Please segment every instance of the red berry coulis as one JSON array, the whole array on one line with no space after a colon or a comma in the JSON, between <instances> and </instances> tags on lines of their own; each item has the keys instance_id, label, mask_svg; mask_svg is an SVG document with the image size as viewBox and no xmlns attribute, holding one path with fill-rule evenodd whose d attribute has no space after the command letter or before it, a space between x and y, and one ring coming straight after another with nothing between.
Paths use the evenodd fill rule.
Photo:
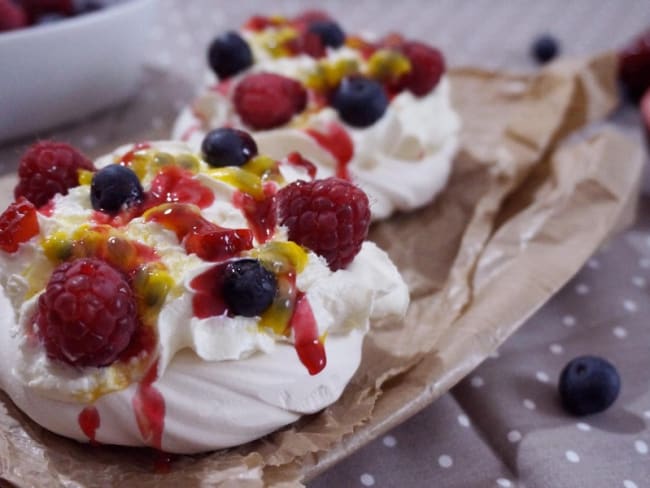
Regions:
<instances>
[{"instance_id":1,"label":"red berry coulis","mask_svg":"<svg viewBox=\"0 0 650 488\"><path fill-rule=\"evenodd\" d=\"M336 176L343 179L350 180L348 165L354 154L354 144L348 133L342 125L335 123L331 123L328 127L326 132L320 132L313 129L307 129L306 131L319 145L332 154L337 163Z\"/></svg>"},{"instance_id":2,"label":"red berry coulis","mask_svg":"<svg viewBox=\"0 0 650 488\"><path fill-rule=\"evenodd\" d=\"M132 402L137 424L144 442L148 445L157 449L162 449L162 438L164 427L165 410L166 410L164 398L158 389L153 386L158 376L158 364L156 360L139 384Z\"/></svg>"},{"instance_id":3,"label":"red berry coulis","mask_svg":"<svg viewBox=\"0 0 650 488\"><path fill-rule=\"evenodd\" d=\"M233 199L233 205L241 210L244 214L256 240L260 243L265 243L272 237L275 231L277 221L276 210L276 186L272 183L266 183L263 187L263 197L257 198L247 193L240 191L235 192Z\"/></svg>"},{"instance_id":4,"label":"red berry coulis","mask_svg":"<svg viewBox=\"0 0 650 488\"><path fill-rule=\"evenodd\" d=\"M81 429L88 438L91 444L97 444L96 437L96 431L100 425L100 416L95 406L86 406L80 413L78 417L78 422Z\"/></svg>"},{"instance_id":5,"label":"red berry coulis","mask_svg":"<svg viewBox=\"0 0 650 488\"><path fill-rule=\"evenodd\" d=\"M294 333L295 348L300 360L307 369L310 375L316 375L326 367L326 356L324 346L318 335L318 327L310 305L305 294L301 292L298 295L290 325Z\"/></svg>"}]
</instances>

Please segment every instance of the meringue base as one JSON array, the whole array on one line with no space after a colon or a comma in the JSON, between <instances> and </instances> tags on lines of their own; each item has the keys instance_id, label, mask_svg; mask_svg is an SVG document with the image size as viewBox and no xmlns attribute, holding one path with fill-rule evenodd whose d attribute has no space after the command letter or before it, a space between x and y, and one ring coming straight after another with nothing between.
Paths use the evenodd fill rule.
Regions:
<instances>
[{"instance_id":1,"label":"meringue base","mask_svg":"<svg viewBox=\"0 0 650 488\"><path fill-rule=\"evenodd\" d=\"M292 345L279 342L270 354L259 353L249 358L232 361L208 362L200 359L190 350L184 350L177 354L160 379L152 384L164 397L165 409L162 449L170 453L189 454L236 446L259 438L297 420L301 415L315 413L336 401L358 368L361 358L364 330L353 330L344 336L329 336L325 344L329 361L324 371L311 377L299 360ZM23 412L43 427L58 434L84 442L90 441L79 426L78 417L86 405L59 401L40 396L16 378L12 370L15 363L19 344L14 332L13 310L4 293L0 293L0 386ZM145 446L132 406L138 384L132 384L126 389L102 396L93 404L99 413L100 423L94 439L99 443L131 446Z\"/></svg>"}]
</instances>

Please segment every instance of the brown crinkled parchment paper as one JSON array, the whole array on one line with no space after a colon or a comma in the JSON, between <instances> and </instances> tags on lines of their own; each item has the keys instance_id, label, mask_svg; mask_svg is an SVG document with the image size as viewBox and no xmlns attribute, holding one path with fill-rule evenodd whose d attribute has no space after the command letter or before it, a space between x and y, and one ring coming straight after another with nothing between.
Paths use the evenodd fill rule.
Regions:
<instances>
[{"instance_id":1,"label":"brown crinkled parchment paper","mask_svg":"<svg viewBox=\"0 0 650 488\"><path fill-rule=\"evenodd\" d=\"M584 137L568 137L587 125L603 119L616 106L615 56L603 55L593 59L555 63L535 76L518 76L463 68L451 72L454 102L463 120L462 144L449 185L435 203L413 213L397 216L372 228L371 237L390 253L410 286L413 300L404 323L373 328L366 340L362 365L339 401L319 414L310 416L263 439L241 447L197 456L174 456L169 474L155 474L156 455L151 450L84 445L51 434L27 419L3 393L0 397L0 476L20 486L214 486L225 487L296 486L419 410L449 389L480 362L571 277L621 220L630 217L638 186L642 161L640 149L612 129L604 128ZM2 180L5 198L10 199L13 180Z\"/></svg>"}]
</instances>

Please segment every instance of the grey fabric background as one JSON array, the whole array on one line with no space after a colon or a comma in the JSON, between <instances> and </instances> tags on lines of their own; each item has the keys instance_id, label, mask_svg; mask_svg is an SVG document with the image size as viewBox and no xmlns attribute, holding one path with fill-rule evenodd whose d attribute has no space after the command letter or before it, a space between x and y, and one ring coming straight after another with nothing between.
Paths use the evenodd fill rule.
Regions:
<instances>
[{"instance_id":1,"label":"grey fabric background","mask_svg":"<svg viewBox=\"0 0 650 488\"><path fill-rule=\"evenodd\" d=\"M643 193L636 226L603 247L584 267L580 273L492 356L451 392L391 432L373 442L310 483L311 488L371 486L384 487L608 487L638 488L650 486L650 332L648 323L650 278L650 194ZM560 39L564 55L582 55L618 47L640 30L650 26L650 1L646 0L399 0L266 1L258 0L160 0L161 14L156 24L141 26L148 30L152 51L139 92L127 103L75 124L0 147L0 173L13 172L23 149L37 136L69 141L94 156L131 141L167 137L176 112L189 101L204 72L204 48L214 34L237 26L252 13L293 13L316 5L333 13L348 31L371 30L381 34L395 29L441 47L452 66L470 65L519 71L535 69L527 51L533 36L549 31ZM603 414L582 419L568 417L558 406L555 390L558 374L569 359L584 353L602 355L617 365L623 380L623 391L615 406ZM638 114L630 107L622 109L613 120L632 137L641 140Z\"/></svg>"}]
</instances>

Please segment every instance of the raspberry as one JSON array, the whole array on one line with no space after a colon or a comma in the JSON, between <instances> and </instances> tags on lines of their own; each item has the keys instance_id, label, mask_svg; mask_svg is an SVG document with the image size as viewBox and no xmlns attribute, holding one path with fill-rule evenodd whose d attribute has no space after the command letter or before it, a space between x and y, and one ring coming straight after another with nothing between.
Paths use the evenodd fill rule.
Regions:
<instances>
[{"instance_id":1,"label":"raspberry","mask_svg":"<svg viewBox=\"0 0 650 488\"><path fill-rule=\"evenodd\" d=\"M417 96L424 96L434 89L445 71L445 62L442 53L438 50L420 42L406 42L401 49L402 53L408 57L411 64L411 71L405 75L402 82L407 89Z\"/></svg>"},{"instance_id":2,"label":"raspberry","mask_svg":"<svg viewBox=\"0 0 650 488\"><path fill-rule=\"evenodd\" d=\"M646 89L650 88L650 29L638 37L624 49L619 53L619 76L633 98L639 99Z\"/></svg>"},{"instance_id":3,"label":"raspberry","mask_svg":"<svg viewBox=\"0 0 650 488\"><path fill-rule=\"evenodd\" d=\"M36 213L36 209L29 201L24 198L19 198L16 202L12 203L0 216L0 249L8 253L12 253L18 250L19 244L27 241L39 232L39 227Z\"/></svg>"},{"instance_id":4,"label":"raspberry","mask_svg":"<svg viewBox=\"0 0 650 488\"><path fill-rule=\"evenodd\" d=\"M92 366L98 367L108 365L115 361L121 352L127 348L138 324L135 296L125 277L118 271L105 262L95 258L84 258L61 264L54 270L44 293L39 297L38 310L35 318L37 333L47 352L48 357L77 367Z\"/></svg>"},{"instance_id":5,"label":"raspberry","mask_svg":"<svg viewBox=\"0 0 650 488\"><path fill-rule=\"evenodd\" d=\"M246 76L236 87L234 95L234 107L244 123L254 129L260 130L274 128L285 124L297 113L302 112L306 106L307 96L305 89L300 83L294 80L280 75L269 73L259 73Z\"/></svg>"},{"instance_id":6,"label":"raspberry","mask_svg":"<svg viewBox=\"0 0 650 488\"><path fill-rule=\"evenodd\" d=\"M27 15L21 6L16 4L10 0L0 0L0 32L16 29L26 26L28 23Z\"/></svg>"},{"instance_id":7,"label":"raspberry","mask_svg":"<svg viewBox=\"0 0 650 488\"><path fill-rule=\"evenodd\" d=\"M78 186L78 170L82 169L94 171L94 165L73 147L67 144L48 141L42 141L31 146L23 156L20 162L18 171L19 181L14 191L15 198L23 196L38 207L46 204L56 193L67 194L69 188Z\"/></svg>"},{"instance_id":8,"label":"raspberry","mask_svg":"<svg viewBox=\"0 0 650 488\"><path fill-rule=\"evenodd\" d=\"M337 270L347 266L360 250L363 242L367 235L370 222L369 200L363 191L348 181L337 178L328 178L311 182L297 181L285 187L278 192L277 198L280 223L288 228L289 239L308 248L325 258L331 270Z\"/></svg>"}]
</instances>

